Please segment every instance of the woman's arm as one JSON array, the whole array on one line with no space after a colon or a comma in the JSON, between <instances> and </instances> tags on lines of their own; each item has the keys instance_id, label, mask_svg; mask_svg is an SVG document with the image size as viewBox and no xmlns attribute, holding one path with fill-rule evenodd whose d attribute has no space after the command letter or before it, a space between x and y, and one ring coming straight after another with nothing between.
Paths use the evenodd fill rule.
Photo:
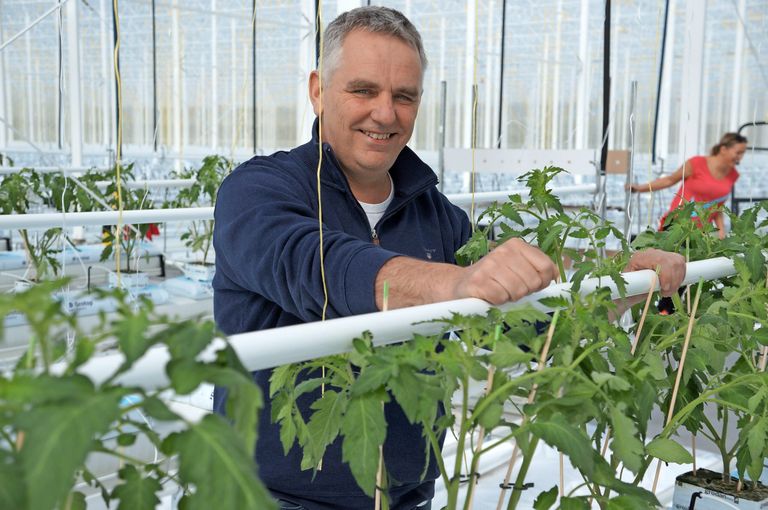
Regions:
<instances>
[{"instance_id":1,"label":"woman's arm","mask_svg":"<svg viewBox=\"0 0 768 510\"><path fill-rule=\"evenodd\" d=\"M718 230L718 236L721 240L725 238L726 234L724 218L722 212L718 211L719 212L714 213L714 223Z\"/></svg>"},{"instance_id":2,"label":"woman's arm","mask_svg":"<svg viewBox=\"0 0 768 510\"><path fill-rule=\"evenodd\" d=\"M669 175L663 176L650 182L642 184L632 184L626 187L632 192L645 192L656 191L670 187L681 181L683 177L688 178L692 175L693 169L689 159L684 165L679 168L673 173Z\"/></svg>"}]
</instances>

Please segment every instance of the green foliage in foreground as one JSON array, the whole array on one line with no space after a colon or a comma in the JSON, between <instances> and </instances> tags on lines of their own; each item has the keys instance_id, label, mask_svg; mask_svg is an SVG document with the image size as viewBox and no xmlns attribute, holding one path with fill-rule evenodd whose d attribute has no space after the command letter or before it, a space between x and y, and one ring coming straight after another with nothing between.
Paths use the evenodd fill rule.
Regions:
<instances>
[{"instance_id":1,"label":"green foliage in foreground","mask_svg":"<svg viewBox=\"0 0 768 510\"><path fill-rule=\"evenodd\" d=\"M183 504L187 508L275 508L270 496L257 477L253 458L257 412L263 402L260 393L230 347L225 345L210 364L196 359L218 334L211 322L193 319L176 322L154 312L149 302L131 303L121 291L105 293L100 297L117 302L116 314L102 315L95 334L85 334L52 296L65 282L53 282L39 285L22 294L0 294L0 317L12 312L25 314L32 334L29 349L12 374L0 375L0 508L48 509L84 507L84 496L76 485L85 484L99 489L106 503L117 503L119 508L154 508L163 484L172 481L184 488ZM230 386L229 410L234 423L212 414L195 423L177 414L159 395L168 388L179 394L189 393L204 381ZM149 349L165 346L171 356L165 370L169 381L152 391L141 389L130 375L131 368ZM126 361L94 381L78 373L104 345L119 346ZM121 461L118 485L108 486L88 470L87 459L96 453ZM160 455L156 461L133 458L129 447L138 442L148 442ZM173 423L178 431L162 439L151 425L159 422ZM74 345L67 345L74 335Z\"/></svg>"},{"instance_id":2,"label":"green foliage in foreground","mask_svg":"<svg viewBox=\"0 0 768 510\"><path fill-rule=\"evenodd\" d=\"M559 499L557 487L541 492L534 508L589 508L592 501L604 509L655 508L659 501L639 484L655 459L669 463L690 463L692 455L674 439L681 426L713 441L723 455L724 467L735 456L740 474L757 478L768 450L768 376L760 369L758 355L768 338L762 326L768 322L765 258L762 253L768 246L759 217L763 204L731 219L733 235L722 241L713 236L711 226L698 227L691 221L676 221L667 231L643 233L634 248L655 247L683 253L692 261L720 256L734 257L736 276L698 284L701 296L677 402L662 433L651 432L651 417L668 414L688 322L686 310L694 296L677 302L677 312L669 318L650 313L640 338L635 339L635 326L626 331L609 319L616 307L605 287L583 297L576 291L586 277L600 277L624 290L621 272L631 253L619 230L585 208L567 212L547 186L560 169L546 168L522 176L532 192L528 201L513 195L507 203L492 205L481 217L488 226L476 230L471 240L456 254L464 264L475 262L490 250L489 234L493 229L499 242L519 236L538 245L559 265L563 280L570 276L572 293L542 302L559 310L551 316L529 307L501 313L495 309L485 316L455 316L444 321L444 333L392 346L375 347L369 334L355 340L355 352L277 368L272 376L273 420L280 423L284 450L298 443L304 454L303 469L316 469L330 442L341 441L345 459L360 486L369 496L374 494L380 447L384 437L383 404L396 400L412 423L420 425L437 460L448 494L448 510L465 507L459 493L461 476L475 472L481 456L513 439L520 449L519 470L506 508L517 508L530 466L541 441L563 453L585 482ZM458 452L473 446L468 468L459 455L454 465L447 465L440 457L439 437L445 432L456 435ZM703 412L704 406L716 406L723 422L738 419L740 437L730 441ZM613 235L625 249L609 259L600 258L608 237ZM300 414L296 400L313 392L318 395L308 416ZM484 382L488 386L480 400L469 400L469 386ZM548 323L553 328L552 343L544 356ZM521 414L522 421L508 422L504 410ZM689 204L679 215L689 219L697 205ZM573 272L566 273L563 258L566 254L573 262ZM494 431L479 448L476 441L490 430ZM447 339L450 331L458 331L459 341ZM454 414L442 415L440 410L453 406ZM642 303L631 311L638 320Z\"/></svg>"}]
</instances>

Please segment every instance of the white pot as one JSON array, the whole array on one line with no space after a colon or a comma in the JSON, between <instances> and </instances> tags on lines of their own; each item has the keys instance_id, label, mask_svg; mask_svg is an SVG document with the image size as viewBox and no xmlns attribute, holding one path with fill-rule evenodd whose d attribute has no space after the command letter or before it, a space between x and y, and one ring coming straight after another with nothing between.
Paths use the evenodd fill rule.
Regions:
<instances>
[{"instance_id":1,"label":"white pot","mask_svg":"<svg viewBox=\"0 0 768 510\"><path fill-rule=\"evenodd\" d=\"M149 279L148 274L139 272L140 273L129 272L124 273L120 273L120 287L126 289L141 288L147 286ZM118 280L117 273L111 272L109 274L109 288L114 288L118 287Z\"/></svg>"},{"instance_id":2,"label":"white pot","mask_svg":"<svg viewBox=\"0 0 768 510\"><path fill-rule=\"evenodd\" d=\"M187 278L197 281L204 282L211 282L215 273L215 265L211 264L207 264L205 265L197 263L186 263L182 266L182 270Z\"/></svg>"},{"instance_id":3,"label":"white pot","mask_svg":"<svg viewBox=\"0 0 768 510\"><path fill-rule=\"evenodd\" d=\"M22 293L32 288L34 283L24 280L14 280L13 293Z\"/></svg>"},{"instance_id":4,"label":"white pot","mask_svg":"<svg viewBox=\"0 0 768 510\"><path fill-rule=\"evenodd\" d=\"M677 477L675 484L672 509L677 510L688 510L692 508L696 510L728 510L732 509L743 510L756 510L768 508L768 497L758 501L748 499L750 491L745 491L741 494L735 495L724 492L707 483L702 481L701 485L682 480L689 472ZM698 472L700 479L711 473L711 479L719 479L723 475L701 468ZM696 499L692 500L693 494L697 494Z\"/></svg>"}]
</instances>

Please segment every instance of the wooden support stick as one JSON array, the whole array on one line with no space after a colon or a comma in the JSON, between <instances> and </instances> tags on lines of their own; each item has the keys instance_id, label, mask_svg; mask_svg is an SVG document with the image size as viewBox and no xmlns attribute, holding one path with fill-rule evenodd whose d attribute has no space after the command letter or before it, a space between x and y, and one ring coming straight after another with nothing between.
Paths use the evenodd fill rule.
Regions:
<instances>
[{"instance_id":1,"label":"wooden support stick","mask_svg":"<svg viewBox=\"0 0 768 510\"><path fill-rule=\"evenodd\" d=\"M465 506L468 510L472 509L474 495L475 493L475 486L477 483L477 477L472 466L474 463L474 457L473 461L470 465L469 469L470 471L469 475L467 500ZM484 442L485 430L483 426L480 426L477 442L473 455L478 455L482 448ZM493 366L489 367L485 391L486 396L489 394L493 383L493 379L495 372ZM497 341L500 333L500 327L497 327L496 334Z\"/></svg>"},{"instance_id":2,"label":"wooden support stick","mask_svg":"<svg viewBox=\"0 0 768 510\"><path fill-rule=\"evenodd\" d=\"M383 445L379 445L379 460L377 472L374 503L375 503L375 510L381 510L381 502L383 486L384 470ZM382 312L388 311L388 305L389 285L388 281L385 281L383 287L383 293ZM384 405L382 402L382 408Z\"/></svg>"},{"instance_id":3,"label":"wooden support stick","mask_svg":"<svg viewBox=\"0 0 768 510\"><path fill-rule=\"evenodd\" d=\"M552 320L548 328L547 337L538 362L536 371L540 372L546 364L548 353L554 333L557 320L560 310L556 310L553 315ZM514 466L516 462L519 452L519 447L517 442L514 447L513 452L508 465L497 506L497 510L501 510ZM527 399L528 405L534 402L537 390L537 384L534 383ZM521 426L524 426L527 422L527 418L524 416Z\"/></svg>"},{"instance_id":4,"label":"wooden support stick","mask_svg":"<svg viewBox=\"0 0 768 510\"><path fill-rule=\"evenodd\" d=\"M694 476L697 476L696 452L696 435L692 433L691 442L692 450L693 462L692 471Z\"/></svg>"},{"instance_id":5,"label":"wooden support stick","mask_svg":"<svg viewBox=\"0 0 768 510\"><path fill-rule=\"evenodd\" d=\"M655 272L651 279L650 289L646 299L642 315L639 322L632 345L631 350L631 354L634 355L637 347L644 323L646 319L648 312L650 303L655 290L656 285L658 276Z\"/></svg>"},{"instance_id":6,"label":"wooden support stick","mask_svg":"<svg viewBox=\"0 0 768 510\"><path fill-rule=\"evenodd\" d=\"M680 362L678 367L669 408L665 423L665 427L672 418L681 379L684 367L693 327L695 322L695 315L698 307L701 291L701 281L698 286L695 298L689 319L688 326L682 350ZM661 460L658 460L657 467L652 487L652 491L655 495L661 468Z\"/></svg>"}]
</instances>

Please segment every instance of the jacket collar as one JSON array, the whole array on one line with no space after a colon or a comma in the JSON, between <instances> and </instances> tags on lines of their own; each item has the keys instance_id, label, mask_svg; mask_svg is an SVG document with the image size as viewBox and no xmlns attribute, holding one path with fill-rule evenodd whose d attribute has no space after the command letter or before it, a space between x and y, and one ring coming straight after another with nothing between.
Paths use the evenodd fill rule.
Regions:
<instances>
[{"instance_id":1,"label":"jacket collar","mask_svg":"<svg viewBox=\"0 0 768 510\"><path fill-rule=\"evenodd\" d=\"M406 146L397 157L390 171L391 176L394 183L396 197L405 198L420 192L430 186L434 186L439 182L433 170L416 155L411 149ZM340 166L331 147L327 142L323 142L323 163L321 171L321 183L351 193L347 179ZM316 169L319 157L318 136L318 118L313 124L311 141L294 149L302 161L312 169Z\"/></svg>"}]
</instances>

